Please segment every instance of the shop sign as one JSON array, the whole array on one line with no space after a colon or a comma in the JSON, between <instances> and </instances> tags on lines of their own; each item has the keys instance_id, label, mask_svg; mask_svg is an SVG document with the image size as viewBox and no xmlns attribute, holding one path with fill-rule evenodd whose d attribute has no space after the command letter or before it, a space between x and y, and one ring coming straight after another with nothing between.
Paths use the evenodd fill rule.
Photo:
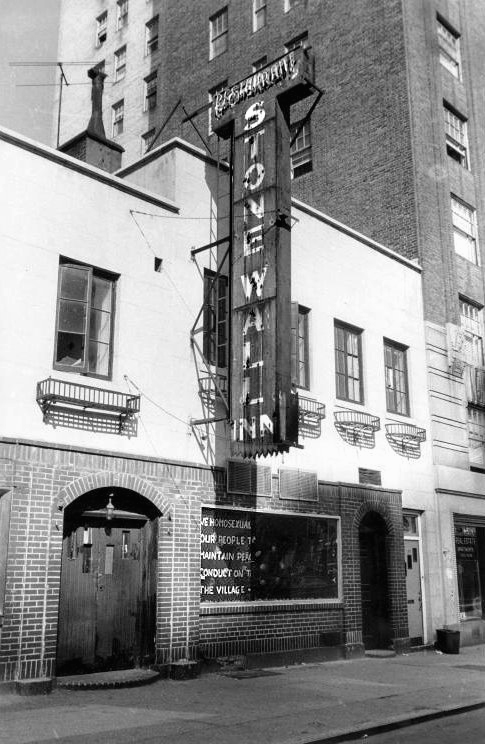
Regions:
<instances>
[{"instance_id":1,"label":"shop sign","mask_svg":"<svg viewBox=\"0 0 485 744\"><path fill-rule=\"evenodd\" d=\"M306 76L310 69L308 55L301 49L269 65L261 80L252 78L223 91L214 103L214 115L224 118L214 129L223 137L234 136L233 177L233 214L231 338L231 418L233 422L231 454L249 457L285 451L298 444L297 397L291 388L290 360L291 306L291 244L290 240L291 200L289 110L291 105L312 92ZM255 95L258 99L247 105L247 100Z\"/></svg>"}]
</instances>

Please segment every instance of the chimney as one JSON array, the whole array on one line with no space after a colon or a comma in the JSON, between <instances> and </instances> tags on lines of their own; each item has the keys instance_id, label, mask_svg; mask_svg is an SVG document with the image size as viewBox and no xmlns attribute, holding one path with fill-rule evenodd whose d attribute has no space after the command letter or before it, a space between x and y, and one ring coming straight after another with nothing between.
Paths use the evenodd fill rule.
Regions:
<instances>
[{"instance_id":1,"label":"chimney","mask_svg":"<svg viewBox=\"0 0 485 744\"><path fill-rule=\"evenodd\" d=\"M102 102L105 73L97 66L88 70L88 76L92 81L91 99L92 103L92 112L87 128L70 140L59 147L60 151L89 164L111 173L121 168L121 159L124 149L118 144L106 138L102 116Z\"/></svg>"}]
</instances>

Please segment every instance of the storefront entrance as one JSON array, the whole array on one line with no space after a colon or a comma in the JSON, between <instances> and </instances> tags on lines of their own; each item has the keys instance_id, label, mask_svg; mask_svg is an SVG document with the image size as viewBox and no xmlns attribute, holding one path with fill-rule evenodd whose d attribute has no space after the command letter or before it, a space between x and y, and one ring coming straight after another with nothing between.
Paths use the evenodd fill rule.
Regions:
<instances>
[{"instance_id":1,"label":"storefront entrance","mask_svg":"<svg viewBox=\"0 0 485 744\"><path fill-rule=\"evenodd\" d=\"M389 614L388 581L387 529L383 519L377 512L369 512L362 520L359 529L362 610L363 640L365 649L388 648L391 642L391 630Z\"/></svg>"},{"instance_id":2,"label":"storefront entrance","mask_svg":"<svg viewBox=\"0 0 485 744\"><path fill-rule=\"evenodd\" d=\"M130 498L122 490L108 493L93 492L79 499L66 509L64 524L57 660L57 671L60 675L128 668L148 664L153 661L155 629L158 519L148 502L135 494Z\"/></svg>"}]
</instances>

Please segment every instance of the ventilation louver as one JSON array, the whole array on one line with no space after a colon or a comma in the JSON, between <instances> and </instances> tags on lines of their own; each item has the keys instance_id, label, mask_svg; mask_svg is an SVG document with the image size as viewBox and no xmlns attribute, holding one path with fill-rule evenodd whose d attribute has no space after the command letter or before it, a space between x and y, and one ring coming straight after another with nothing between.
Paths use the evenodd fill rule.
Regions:
<instances>
[{"instance_id":1,"label":"ventilation louver","mask_svg":"<svg viewBox=\"0 0 485 744\"><path fill-rule=\"evenodd\" d=\"M318 478L316 472L289 468L279 469L280 498L285 499L303 501L310 501L314 502L318 500Z\"/></svg>"},{"instance_id":2,"label":"ventilation louver","mask_svg":"<svg viewBox=\"0 0 485 744\"><path fill-rule=\"evenodd\" d=\"M252 461L238 460L229 460L227 466L227 489L228 493L253 495L260 496L271 496L272 491L271 484L271 467L258 464Z\"/></svg>"}]
</instances>

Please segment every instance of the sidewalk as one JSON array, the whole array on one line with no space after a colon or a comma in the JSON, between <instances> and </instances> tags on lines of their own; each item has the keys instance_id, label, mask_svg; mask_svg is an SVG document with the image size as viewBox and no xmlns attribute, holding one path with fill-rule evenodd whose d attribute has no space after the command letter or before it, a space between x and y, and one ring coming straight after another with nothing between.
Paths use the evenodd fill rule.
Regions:
<instances>
[{"instance_id":1,"label":"sidewalk","mask_svg":"<svg viewBox=\"0 0 485 744\"><path fill-rule=\"evenodd\" d=\"M26 697L14 695L0 695L0 744L26 744L30 742L116 743L199 744L206 742L225 744L299 744L348 740L352 731L357 739L380 725L393 728L405 721L444 715L462 707L485 706L485 645L462 648L459 655L443 655L431 650L390 658L370 658L249 671L241 678L212 674L186 681L160 680L148 686L115 690L72 691L59 689L47 696Z\"/></svg>"}]
</instances>

